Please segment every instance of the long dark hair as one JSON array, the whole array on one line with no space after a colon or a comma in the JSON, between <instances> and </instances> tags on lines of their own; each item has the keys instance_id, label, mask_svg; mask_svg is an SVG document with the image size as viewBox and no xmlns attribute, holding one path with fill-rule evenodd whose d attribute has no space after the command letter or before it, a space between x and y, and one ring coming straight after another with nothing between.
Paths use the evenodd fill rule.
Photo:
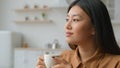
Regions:
<instances>
[{"instance_id":1,"label":"long dark hair","mask_svg":"<svg viewBox=\"0 0 120 68\"><path fill-rule=\"evenodd\" d=\"M83 9L88 15L91 19L92 20L92 24L94 25L96 32L96 41L98 41L101 49L104 53L116 54L120 55L120 49L115 39L115 36L114 35L112 26L109 14L107 9L103 2L102 2L99 0L76 0L72 3L71 4L68 9L68 13L69 11L72 7L76 5ZM74 49L78 46L70 45L68 45L72 48L70 49Z\"/></svg>"}]
</instances>

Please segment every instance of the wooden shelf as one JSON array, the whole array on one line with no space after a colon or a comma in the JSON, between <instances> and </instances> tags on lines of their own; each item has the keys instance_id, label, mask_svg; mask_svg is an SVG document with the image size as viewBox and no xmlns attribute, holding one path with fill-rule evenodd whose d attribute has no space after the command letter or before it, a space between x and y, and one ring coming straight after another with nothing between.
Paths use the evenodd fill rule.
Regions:
<instances>
[{"instance_id":1,"label":"wooden shelf","mask_svg":"<svg viewBox=\"0 0 120 68\"><path fill-rule=\"evenodd\" d=\"M53 49L45 48L47 49L39 48L15 48L15 50L49 50L56 51L54 50L62 51L66 49Z\"/></svg>"},{"instance_id":2,"label":"wooden shelf","mask_svg":"<svg viewBox=\"0 0 120 68\"><path fill-rule=\"evenodd\" d=\"M59 10L63 9L67 9L69 7L51 7L51 9L61 9Z\"/></svg>"},{"instance_id":3,"label":"wooden shelf","mask_svg":"<svg viewBox=\"0 0 120 68\"><path fill-rule=\"evenodd\" d=\"M14 11L19 12L30 12L43 11L47 11L51 9L49 8L35 8L37 9L34 8L32 9L17 9Z\"/></svg>"},{"instance_id":4,"label":"wooden shelf","mask_svg":"<svg viewBox=\"0 0 120 68\"><path fill-rule=\"evenodd\" d=\"M20 13L25 13L24 15L30 16L29 15L31 14L26 14L27 13L29 12L36 17L36 12L44 12L52 10L63 10L67 9L67 5L66 7L53 7L39 8L27 8L15 9L14 11L19 14ZM25 23L23 24L32 23L50 23L54 21L50 20L40 20L36 19L34 20L30 20L26 19L26 17L27 16L23 16L25 17L25 19L21 20L17 20L13 22L18 23ZM41 13L42 18L43 16L43 14ZM46 12L45 14L47 14Z\"/></svg>"},{"instance_id":5,"label":"wooden shelf","mask_svg":"<svg viewBox=\"0 0 120 68\"><path fill-rule=\"evenodd\" d=\"M29 9L31 8L21 9L17 9L14 11L19 12L32 12L43 11L47 11L53 9L66 9L68 7L52 7L48 8L33 8Z\"/></svg>"},{"instance_id":6,"label":"wooden shelf","mask_svg":"<svg viewBox=\"0 0 120 68\"><path fill-rule=\"evenodd\" d=\"M26 21L19 20L17 21L13 21L16 23L43 23L52 22L52 20L32 20L34 21L30 20Z\"/></svg>"}]
</instances>

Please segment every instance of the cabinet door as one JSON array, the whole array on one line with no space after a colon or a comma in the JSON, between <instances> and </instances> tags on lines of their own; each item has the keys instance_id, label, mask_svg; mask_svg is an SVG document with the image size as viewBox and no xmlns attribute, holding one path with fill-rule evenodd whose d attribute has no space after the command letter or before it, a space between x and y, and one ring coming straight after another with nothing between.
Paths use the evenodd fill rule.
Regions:
<instances>
[{"instance_id":1,"label":"cabinet door","mask_svg":"<svg viewBox=\"0 0 120 68\"><path fill-rule=\"evenodd\" d=\"M43 55L42 49L41 51L33 51L35 50L31 51L33 50L28 50L27 52L27 56L26 57L27 63L26 68L35 68L37 61L39 56Z\"/></svg>"},{"instance_id":2,"label":"cabinet door","mask_svg":"<svg viewBox=\"0 0 120 68\"><path fill-rule=\"evenodd\" d=\"M15 50L14 55L14 68L25 68L25 51L23 50Z\"/></svg>"},{"instance_id":3,"label":"cabinet door","mask_svg":"<svg viewBox=\"0 0 120 68\"><path fill-rule=\"evenodd\" d=\"M15 50L14 55L14 68L35 68L37 61L39 56L43 55L43 51L42 50L36 51L38 50Z\"/></svg>"},{"instance_id":4,"label":"cabinet door","mask_svg":"<svg viewBox=\"0 0 120 68\"><path fill-rule=\"evenodd\" d=\"M55 54L59 54L63 51L61 50L46 50L48 49L42 50L32 50L18 49L19 50L16 49L14 53L14 68L35 68L37 61L39 57L44 55L46 51L47 52L50 52Z\"/></svg>"}]
</instances>

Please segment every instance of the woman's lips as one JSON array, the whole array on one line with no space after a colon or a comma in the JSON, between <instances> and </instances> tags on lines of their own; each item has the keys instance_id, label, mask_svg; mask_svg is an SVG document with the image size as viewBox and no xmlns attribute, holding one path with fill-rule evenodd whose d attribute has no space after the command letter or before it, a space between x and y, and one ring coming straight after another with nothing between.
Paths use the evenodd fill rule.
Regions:
<instances>
[{"instance_id":1,"label":"woman's lips","mask_svg":"<svg viewBox=\"0 0 120 68\"><path fill-rule=\"evenodd\" d=\"M66 32L66 37L70 37L73 33L71 32Z\"/></svg>"}]
</instances>

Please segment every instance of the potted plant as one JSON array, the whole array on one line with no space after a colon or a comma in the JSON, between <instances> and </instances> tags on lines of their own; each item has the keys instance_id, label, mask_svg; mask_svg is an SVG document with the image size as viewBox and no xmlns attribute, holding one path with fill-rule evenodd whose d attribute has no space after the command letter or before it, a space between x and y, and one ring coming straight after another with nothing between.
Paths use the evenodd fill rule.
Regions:
<instances>
[{"instance_id":1,"label":"potted plant","mask_svg":"<svg viewBox=\"0 0 120 68\"><path fill-rule=\"evenodd\" d=\"M42 20L45 20L46 18L46 13L44 12L41 13L42 17Z\"/></svg>"}]
</instances>

